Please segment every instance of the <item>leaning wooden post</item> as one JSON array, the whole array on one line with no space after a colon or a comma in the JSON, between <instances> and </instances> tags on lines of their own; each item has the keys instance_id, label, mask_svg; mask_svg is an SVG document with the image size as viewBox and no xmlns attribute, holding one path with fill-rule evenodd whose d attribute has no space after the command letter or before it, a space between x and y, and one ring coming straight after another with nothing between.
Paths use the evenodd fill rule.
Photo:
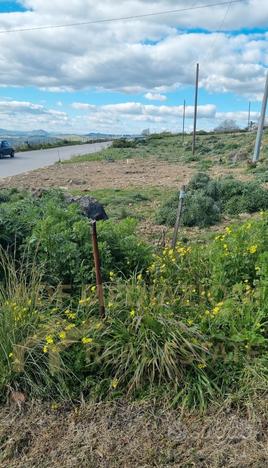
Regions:
<instances>
[{"instance_id":1,"label":"leaning wooden post","mask_svg":"<svg viewBox=\"0 0 268 468\"><path fill-rule=\"evenodd\" d=\"M105 318L105 308L104 297L103 286L101 270L100 262L100 258L97 233L96 220L92 221L92 236L93 252L95 268L96 276L96 282L97 292L99 303L99 310L100 316L101 318Z\"/></svg>"},{"instance_id":2,"label":"leaning wooden post","mask_svg":"<svg viewBox=\"0 0 268 468\"><path fill-rule=\"evenodd\" d=\"M183 185L180 191L178 208L177 213L176 221L174 231L174 233L171 246L172 246L173 250L175 249L177 241L178 233L179 228L181 224L181 220L182 216L184 201L186 194L186 187Z\"/></svg>"}]
</instances>

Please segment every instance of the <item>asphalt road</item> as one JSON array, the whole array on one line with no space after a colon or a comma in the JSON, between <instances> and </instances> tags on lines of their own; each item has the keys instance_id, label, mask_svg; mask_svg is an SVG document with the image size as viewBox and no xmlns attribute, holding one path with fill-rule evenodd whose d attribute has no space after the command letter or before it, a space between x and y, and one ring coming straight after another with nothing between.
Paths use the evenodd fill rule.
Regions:
<instances>
[{"instance_id":1,"label":"asphalt road","mask_svg":"<svg viewBox=\"0 0 268 468\"><path fill-rule=\"evenodd\" d=\"M60 160L68 160L74 156L87 154L91 153L95 153L109 146L110 142L105 142L103 143L99 143L67 146L42 150L38 150L26 152L16 153L14 158L7 157L7 158L0 159L0 178L4 178L16 175L52 165Z\"/></svg>"}]
</instances>

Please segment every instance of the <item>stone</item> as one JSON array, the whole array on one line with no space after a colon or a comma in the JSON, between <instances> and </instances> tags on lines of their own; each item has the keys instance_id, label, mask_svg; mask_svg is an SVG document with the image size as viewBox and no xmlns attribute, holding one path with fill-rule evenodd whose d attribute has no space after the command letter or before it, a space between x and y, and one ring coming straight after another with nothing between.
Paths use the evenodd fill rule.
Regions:
<instances>
[{"instance_id":1,"label":"stone","mask_svg":"<svg viewBox=\"0 0 268 468\"><path fill-rule=\"evenodd\" d=\"M79 205L84 215L88 218L97 221L102 220L106 220L109 218L108 217L102 204L98 202L95 198L88 196L76 196L64 195L64 197L67 203L75 203Z\"/></svg>"}]
</instances>

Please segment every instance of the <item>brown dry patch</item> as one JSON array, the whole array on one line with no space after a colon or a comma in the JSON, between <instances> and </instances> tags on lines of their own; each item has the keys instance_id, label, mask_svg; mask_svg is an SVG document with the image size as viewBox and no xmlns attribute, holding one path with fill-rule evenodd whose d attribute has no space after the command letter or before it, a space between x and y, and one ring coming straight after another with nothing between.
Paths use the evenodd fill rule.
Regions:
<instances>
[{"instance_id":1,"label":"brown dry patch","mask_svg":"<svg viewBox=\"0 0 268 468\"><path fill-rule=\"evenodd\" d=\"M182 184L187 184L191 177L196 171L195 165L190 165L160 161L151 158L146 160L140 159L134 159L111 162L91 162L76 164L59 164L43 169L4 179L0 179L0 188L9 187L25 188L24 189L58 187L69 189L78 189L83 191L87 191L106 188L122 188L151 186L172 187L177 187ZM210 171L211 175L218 176L231 174L238 179L248 179L251 177L243 173L242 168L227 168L223 166L214 166Z\"/></svg>"},{"instance_id":2,"label":"brown dry patch","mask_svg":"<svg viewBox=\"0 0 268 468\"><path fill-rule=\"evenodd\" d=\"M46 405L36 405L26 410L25 414L16 414L4 408L0 413L0 466L12 468L51 467L98 467L102 468L165 467L250 467L254 468L268 466L268 426L264 415L251 417L237 412L223 411L204 416L196 415L182 415L180 411L156 408L149 404L105 403L97 405L89 405L70 410L51 411Z\"/></svg>"}]
</instances>

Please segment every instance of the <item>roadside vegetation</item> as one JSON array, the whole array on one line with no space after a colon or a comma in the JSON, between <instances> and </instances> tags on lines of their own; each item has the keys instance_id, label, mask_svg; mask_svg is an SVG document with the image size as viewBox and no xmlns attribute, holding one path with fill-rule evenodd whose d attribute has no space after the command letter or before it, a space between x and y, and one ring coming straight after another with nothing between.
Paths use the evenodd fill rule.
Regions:
<instances>
[{"instance_id":1,"label":"roadside vegetation","mask_svg":"<svg viewBox=\"0 0 268 468\"><path fill-rule=\"evenodd\" d=\"M15 191L3 192L0 214L2 252L1 257L0 331L1 339L0 364L0 391L4 402L8 387L17 388L32 397L53 400L77 400L83 394L85 398L96 400L124 397L138 398L165 397L171 405L183 405L204 410L210 402L220 399L245 404L263 393L267 385L267 284L268 214L261 212L260 219L249 221L240 226L229 226L212 240L204 242L179 242L174 252L169 248L155 250L135 235L135 221L127 218L120 222L109 221L99 223L100 246L103 263L107 316L105 320L99 319L91 249L89 223L74 205L66 206L59 192L48 193L41 200ZM67 282L72 285L72 295L64 295L59 286Z\"/></svg>"},{"instance_id":2,"label":"roadside vegetation","mask_svg":"<svg viewBox=\"0 0 268 468\"><path fill-rule=\"evenodd\" d=\"M255 133L236 132L234 133L202 133L197 136L197 150L195 156L192 155L192 139L191 135L183 135L163 134L153 134L150 136L130 141L123 139L114 141L111 147L98 153L75 157L63 163L68 164L91 161L112 161L136 158L154 158L172 163L177 162L182 162L186 164L196 164L199 170L203 170L207 169L213 165L222 164L230 166L243 164L250 158L253 152L255 137ZM262 155L264 159L268 155L267 142L268 136L267 131L265 134Z\"/></svg>"}]
</instances>

